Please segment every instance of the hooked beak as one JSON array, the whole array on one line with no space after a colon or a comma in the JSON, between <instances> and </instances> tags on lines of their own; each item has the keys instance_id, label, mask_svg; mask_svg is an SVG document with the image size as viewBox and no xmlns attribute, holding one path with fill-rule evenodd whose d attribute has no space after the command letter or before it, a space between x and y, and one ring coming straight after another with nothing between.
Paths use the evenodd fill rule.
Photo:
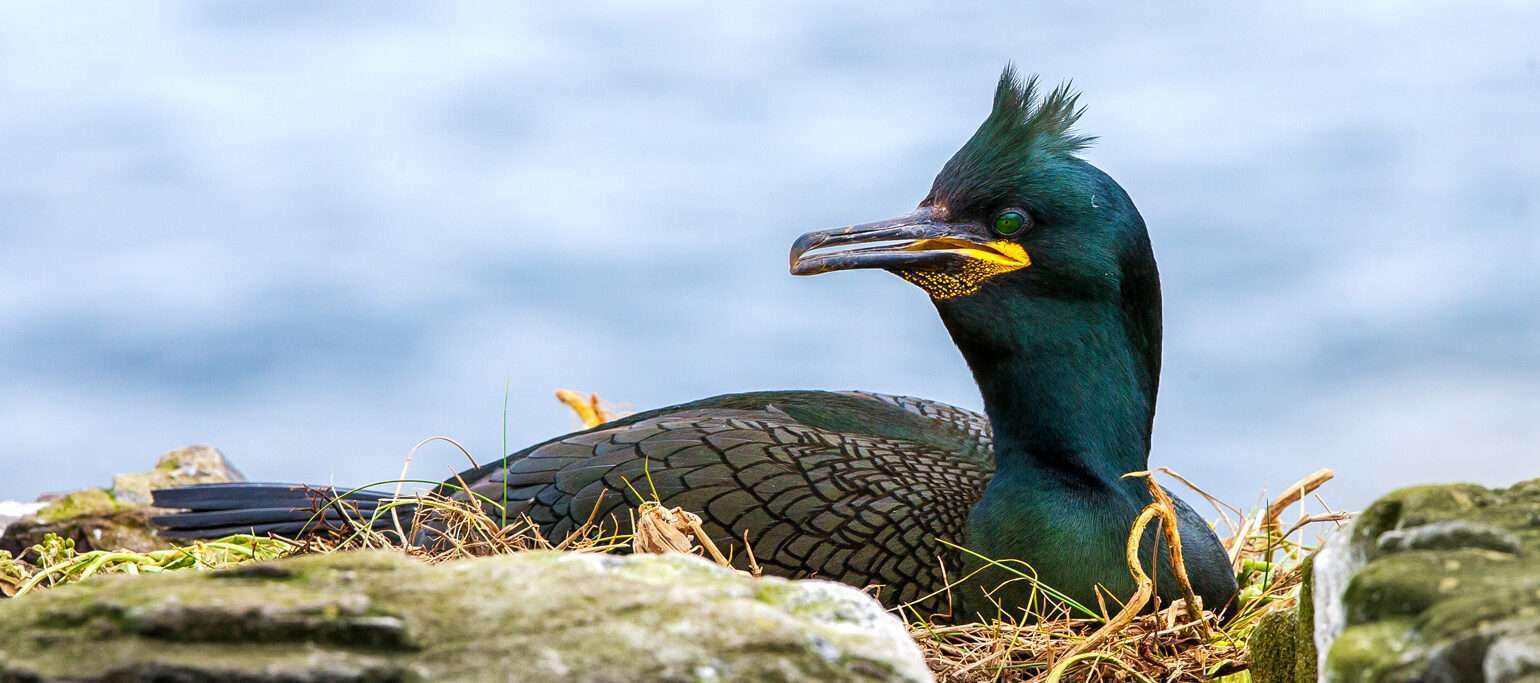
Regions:
<instances>
[{"instance_id":1,"label":"hooked beak","mask_svg":"<svg viewBox=\"0 0 1540 683\"><path fill-rule=\"evenodd\" d=\"M950 223L939 219L932 208L923 207L909 214L887 220L804 234L795 241L790 251L790 270L793 275L810 275L843 270L879 268L896 272L917 271L955 271L974 261L985 261L991 270L1001 272L1027 267L1031 263L1024 249L1014 242L981 236L982 228L968 223ZM833 247L879 243L874 246L837 250Z\"/></svg>"}]
</instances>

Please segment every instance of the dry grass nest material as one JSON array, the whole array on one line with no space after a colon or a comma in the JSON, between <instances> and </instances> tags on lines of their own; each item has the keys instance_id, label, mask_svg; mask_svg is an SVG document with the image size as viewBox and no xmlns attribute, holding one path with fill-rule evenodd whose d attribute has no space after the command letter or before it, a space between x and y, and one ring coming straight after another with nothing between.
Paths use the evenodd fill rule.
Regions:
<instances>
[{"instance_id":1,"label":"dry grass nest material","mask_svg":"<svg viewBox=\"0 0 1540 683\"><path fill-rule=\"evenodd\" d=\"M1333 476L1329 469L1315 472L1292 486L1270 504L1248 514L1215 498L1174 472L1160 470L1190 488L1214 505L1220 516L1219 526L1228 535L1223 541L1241 583L1239 603L1231 617L1222 621L1213 611L1203 609L1179 571L1176 577L1188 598L1169 605L1158 605L1152 580L1141 568L1135 555L1146 524L1159 519L1168 547L1175 547L1175 508L1147 471L1127 475L1145 478L1156 500L1140 513L1131 529L1127 549L1130 571L1139 585L1133 596L1107 596L1092 617L1052 601L1043 610L998 618L991 623L937 624L911 613L910 632L922 648L939 682L1015 681L1138 681L1146 683L1184 681L1249 682L1247 639L1266 613L1294 607L1297 603L1304 565L1315 547L1295 539L1313 524L1337 524L1348 517L1315 498L1321 513L1305 513L1302 503ZM1297 503L1302 509L1286 526L1281 516Z\"/></svg>"}]
</instances>

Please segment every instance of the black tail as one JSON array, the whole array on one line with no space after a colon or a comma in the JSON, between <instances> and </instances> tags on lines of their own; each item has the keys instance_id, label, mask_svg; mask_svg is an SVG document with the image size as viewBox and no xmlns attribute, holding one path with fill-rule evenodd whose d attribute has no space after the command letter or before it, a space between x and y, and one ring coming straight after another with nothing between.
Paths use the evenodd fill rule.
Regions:
<instances>
[{"instance_id":1,"label":"black tail","mask_svg":"<svg viewBox=\"0 0 1540 683\"><path fill-rule=\"evenodd\" d=\"M186 511L151 518L151 523L160 528L158 535L168 539L210 539L234 534L275 535L297 538L331 529L345 528L351 524L367 524L377 530L393 529L397 511L404 527L410 525L414 506L404 505L379 513L381 505L394 500L391 494L372 491L347 492L328 487L316 487L294 484L254 483L221 483L152 491L153 505L158 508L181 509Z\"/></svg>"}]
</instances>

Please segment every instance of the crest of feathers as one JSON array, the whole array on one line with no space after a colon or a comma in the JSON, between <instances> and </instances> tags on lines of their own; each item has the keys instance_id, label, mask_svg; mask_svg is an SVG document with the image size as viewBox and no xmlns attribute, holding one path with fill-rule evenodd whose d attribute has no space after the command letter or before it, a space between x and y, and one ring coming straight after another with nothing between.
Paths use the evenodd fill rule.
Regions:
<instances>
[{"instance_id":1,"label":"crest of feathers","mask_svg":"<svg viewBox=\"0 0 1540 683\"><path fill-rule=\"evenodd\" d=\"M1079 104L1079 93L1073 91L1071 82L1061 83L1045 96L1040 95L1037 76L1020 79L1013 65L1008 64L1001 74L994 98L992 112L981 128L989 128L1001 142L1014 142L1044 151L1062 154L1072 154L1086 148L1094 141L1094 137L1076 134L1073 128L1085 111L1085 107Z\"/></svg>"},{"instance_id":2,"label":"crest of feathers","mask_svg":"<svg viewBox=\"0 0 1540 683\"><path fill-rule=\"evenodd\" d=\"M957 211L966 211L1005 199L1022 186L1024 179L1053 159L1071 157L1091 144L1095 138L1077 134L1073 128L1085 110L1069 83L1062 84L1044 95L1040 93L1036 76L1022 80L1011 65L1007 65L1000 77L991 112L972 137L948 162L939 174L925 203L946 205Z\"/></svg>"}]
</instances>

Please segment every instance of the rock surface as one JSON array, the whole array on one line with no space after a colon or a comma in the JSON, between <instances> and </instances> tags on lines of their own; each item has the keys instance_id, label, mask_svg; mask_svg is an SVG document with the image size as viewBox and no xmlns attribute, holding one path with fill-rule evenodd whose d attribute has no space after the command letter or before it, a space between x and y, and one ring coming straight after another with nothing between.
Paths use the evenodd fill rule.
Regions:
<instances>
[{"instance_id":1,"label":"rock surface","mask_svg":"<svg viewBox=\"0 0 1540 683\"><path fill-rule=\"evenodd\" d=\"M153 470L145 473L121 474L113 476L111 492L117 503L127 505L150 505L152 489L175 487L199 483L216 483L246 481L244 475L232 465L218 449L204 444L197 444L168 452L158 459Z\"/></svg>"},{"instance_id":2,"label":"rock surface","mask_svg":"<svg viewBox=\"0 0 1540 683\"><path fill-rule=\"evenodd\" d=\"M1317 679L1317 652L1313 636L1313 575L1311 562L1306 560L1296 608L1271 612L1265 616L1253 632L1248 643L1251 659L1251 683L1314 683Z\"/></svg>"},{"instance_id":3,"label":"rock surface","mask_svg":"<svg viewBox=\"0 0 1540 683\"><path fill-rule=\"evenodd\" d=\"M836 583L748 577L689 555L635 556L533 552L433 565L382 552L307 556L213 572L183 572L141 577L104 577L0 603L0 620L13 636L0 640L0 681L109 680L376 681L417 680L622 681L930 681L924 660L902 624L862 592Z\"/></svg>"},{"instance_id":4,"label":"rock surface","mask_svg":"<svg viewBox=\"0 0 1540 683\"><path fill-rule=\"evenodd\" d=\"M1322 674L1325 681L1486 681L1492 683L1540 681L1540 482L1537 478L1500 491L1466 484L1407 488L1376 501L1355 522L1347 541L1356 569L1348 580L1339 604L1344 628L1328 648Z\"/></svg>"},{"instance_id":5,"label":"rock surface","mask_svg":"<svg viewBox=\"0 0 1540 683\"><path fill-rule=\"evenodd\" d=\"M155 509L148 507L151 489L202 483L244 481L244 476L229 463L220 451L207 445L195 445L168 452L160 457L150 472L115 475L111 488L92 488L71 492L52 500L30 515L11 521L0 533L0 550L19 556L49 533L74 540L78 550L85 552L93 549L147 551L163 546L155 537L147 521Z\"/></svg>"}]
</instances>

